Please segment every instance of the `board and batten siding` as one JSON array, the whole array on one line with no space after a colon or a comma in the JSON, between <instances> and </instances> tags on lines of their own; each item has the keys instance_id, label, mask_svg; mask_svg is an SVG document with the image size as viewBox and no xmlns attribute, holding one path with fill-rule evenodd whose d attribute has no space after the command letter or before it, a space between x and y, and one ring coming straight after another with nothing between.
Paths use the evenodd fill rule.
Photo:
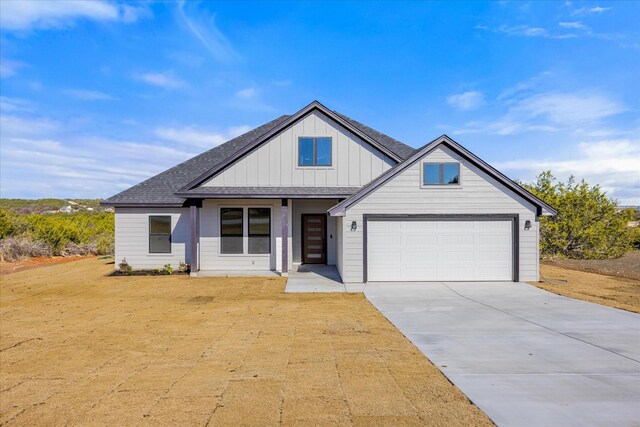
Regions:
<instances>
[{"instance_id":1,"label":"board and batten siding","mask_svg":"<svg viewBox=\"0 0 640 427\"><path fill-rule=\"evenodd\" d=\"M403 171L347 210L342 222L342 245L343 261L341 276L344 282L363 282L363 214L519 214L519 281L536 281L539 276L539 224L536 217L536 207L446 147L439 147ZM421 187L421 169L423 161L436 162L459 161L461 177L459 186ZM350 231L351 221L356 221L358 226L356 231ZM525 230L524 226L527 220L531 221L531 230Z\"/></svg>"},{"instance_id":2,"label":"board and batten siding","mask_svg":"<svg viewBox=\"0 0 640 427\"><path fill-rule=\"evenodd\" d=\"M137 270L162 268L165 264L170 264L174 268L178 268L180 262L190 263L190 251L189 247L190 235L189 208L115 208L115 269L121 261L125 258L132 268ZM149 253L149 216L171 216L171 253L161 254Z\"/></svg>"},{"instance_id":3,"label":"board and batten siding","mask_svg":"<svg viewBox=\"0 0 640 427\"><path fill-rule=\"evenodd\" d=\"M224 170L201 185L205 187L240 187L247 186L270 187L352 187L363 186L393 166L396 162L383 154L361 139L320 112L312 112ZM332 166L326 167L298 166L298 137L332 137Z\"/></svg>"}]
</instances>

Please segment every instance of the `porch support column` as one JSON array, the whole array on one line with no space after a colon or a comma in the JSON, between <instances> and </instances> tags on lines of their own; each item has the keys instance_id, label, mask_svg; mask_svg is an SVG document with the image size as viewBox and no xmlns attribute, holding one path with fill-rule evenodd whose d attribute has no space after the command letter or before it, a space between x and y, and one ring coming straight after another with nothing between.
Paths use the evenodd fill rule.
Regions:
<instances>
[{"instance_id":1,"label":"porch support column","mask_svg":"<svg viewBox=\"0 0 640 427\"><path fill-rule=\"evenodd\" d=\"M281 229L282 257L282 262L281 271L283 276L288 276L288 235L289 229L288 225L289 221L288 210L288 199L281 199Z\"/></svg>"},{"instance_id":2,"label":"porch support column","mask_svg":"<svg viewBox=\"0 0 640 427\"><path fill-rule=\"evenodd\" d=\"M190 263L191 275L195 276L199 270L198 248L199 234L199 205L195 203L190 206Z\"/></svg>"}]
</instances>

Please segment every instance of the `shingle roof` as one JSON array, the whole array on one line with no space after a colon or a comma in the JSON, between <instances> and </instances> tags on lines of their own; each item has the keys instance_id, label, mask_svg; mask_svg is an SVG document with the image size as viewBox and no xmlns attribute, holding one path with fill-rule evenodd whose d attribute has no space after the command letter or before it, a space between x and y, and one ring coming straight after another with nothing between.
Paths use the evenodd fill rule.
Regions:
<instances>
[{"instance_id":1,"label":"shingle roof","mask_svg":"<svg viewBox=\"0 0 640 427\"><path fill-rule=\"evenodd\" d=\"M185 201L185 197L178 197L175 193L197 178L240 150L255 142L262 136L282 124L292 116L284 115L280 117L186 161L146 180L103 201L101 204L115 206L182 206ZM403 159L414 153L414 149L394 139L345 116L335 112L339 116L363 133Z\"/></svg>"},{"instance_id":2,"label":"shingle roof","mask_svg":"<svg viewBox=\"0 0 640 427\"><path fill-rule=\"evenodd\" d=\"M333 111L339 116L350 123L359 130L386 147L393 152L398 155L401 159L405 159L412 155L417 150L393 138L367 126L342 114L338 112Z\"/></svg>"}]
</instances>

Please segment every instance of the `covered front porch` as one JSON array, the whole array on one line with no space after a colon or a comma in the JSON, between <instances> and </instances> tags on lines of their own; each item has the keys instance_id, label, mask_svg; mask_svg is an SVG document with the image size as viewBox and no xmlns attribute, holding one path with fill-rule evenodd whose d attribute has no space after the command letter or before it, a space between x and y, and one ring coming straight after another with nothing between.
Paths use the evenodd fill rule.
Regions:
<instances>
[{"instance_id":1,"label":"covered front porch","mask_svg":"<svg viewBox=\"0 0 640 427\"><path fill-rule=\"evenodd\" d=\"M190 201L190 253L191 275L195 277L277 275L302 274L312 266L333 269L335 279L341 283L341 279L336 267L338 254L339 218L328 216L327 211L341 200L336 198L288 198L215 198Z\"/></svg>"}]
</instances>

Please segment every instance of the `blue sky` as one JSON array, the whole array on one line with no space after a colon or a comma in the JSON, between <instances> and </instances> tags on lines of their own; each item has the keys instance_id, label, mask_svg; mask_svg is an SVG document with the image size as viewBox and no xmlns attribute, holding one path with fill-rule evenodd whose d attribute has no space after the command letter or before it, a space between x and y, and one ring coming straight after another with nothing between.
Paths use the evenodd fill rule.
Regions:
<instances>
[{"instance_id":1,"label":"blue sky","mask_svg":"<svg viewBox=\"0 0 640 427\"><path fill-rule=\"evenodd\" d=\"M640 3L628 2L256 2L167 2L1 1L0 6L0 74L1 78L0 171L2 197L106 197L280 115L293 113L314 99L417 148L444 132L514 179L531 180L547 168L563 179L571 174L603 187L623 204L640 205L640 34Z\"/></svg>"}]
</instances>

